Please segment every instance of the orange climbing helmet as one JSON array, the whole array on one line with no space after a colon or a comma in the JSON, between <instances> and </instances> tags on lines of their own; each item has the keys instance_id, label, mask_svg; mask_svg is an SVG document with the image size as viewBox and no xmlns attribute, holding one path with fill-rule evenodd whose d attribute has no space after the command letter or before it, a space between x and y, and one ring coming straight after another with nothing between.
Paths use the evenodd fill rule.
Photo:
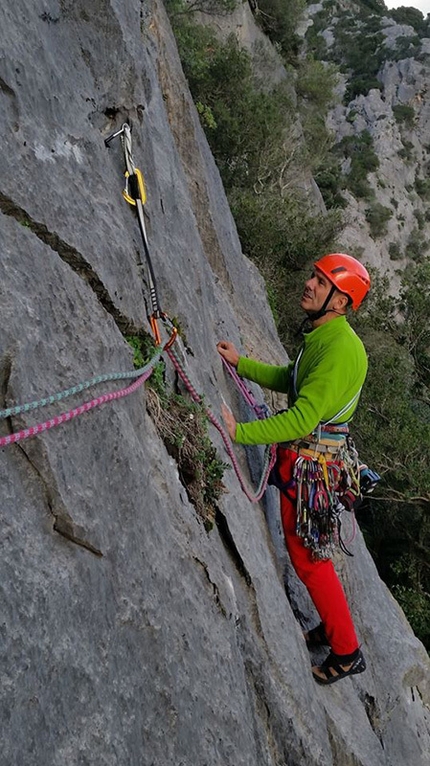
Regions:
<instances>
[{"instance_id":1,"label":"orange climbing helmet","mask_svg":"<svg viewBox=\"0 0 430 766\"><path fill-rule=\"evenodd\" d=\"M333 253L324 256L314 264L315 268L322 272L335 288L350 297L352 307L355 311L360 305L366 296L371 286L371 282L369 274L366 268L355 258L346 254L338 253Z\"/></svg>"}]
</instances>

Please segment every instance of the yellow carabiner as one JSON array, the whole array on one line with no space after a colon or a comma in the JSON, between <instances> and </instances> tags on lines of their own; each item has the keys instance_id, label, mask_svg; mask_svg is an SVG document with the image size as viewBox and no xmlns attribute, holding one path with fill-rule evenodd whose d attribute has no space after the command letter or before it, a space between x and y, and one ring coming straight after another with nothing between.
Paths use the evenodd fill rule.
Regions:
<instances>
[{"instance_id":1,"label":"yellow carabiner","mask_svg":"<svg viewBox=\"0 0 430 766\"><path fill-rule=\"evenodd\" d=\"M141 172L138 168L135 169L134 177L135 176L137 180L137 187L140 199L143 205L145 204L147 199L145 186L143 176ZM134 206L137 204L135 198L131 197L128 190L129 186L128 179L131 177L128 171L125 171L126 184L122 194L125 200L130 204Z\"/></svg>"},{"instance_id":2,"label":"yellow carabiner","mask_svg":"<svg viewBox=\"0 0 430 766\"><path fill-rule=\"evenodd\" d=\"M329 479L327 466L327 462L325 456L326 455L320 454L318 458L318 462L320 463L323 473L325 483L327 488L329 488Z\"/></svg>"}]
</instances>

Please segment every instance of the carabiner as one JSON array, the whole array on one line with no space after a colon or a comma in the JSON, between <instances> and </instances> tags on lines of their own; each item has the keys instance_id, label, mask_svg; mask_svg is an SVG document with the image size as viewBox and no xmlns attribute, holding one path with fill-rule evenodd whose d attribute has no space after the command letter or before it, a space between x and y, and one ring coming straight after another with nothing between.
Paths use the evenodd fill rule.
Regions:
<instances>
[{"instance_id":1,"label":"carabiner","mask_svg":"<svg viewBox=\"0 0 430 766\"><path fill-rule=\"evenodd\" d=\"M141 172L138 168L134 168L134 174L132 175L127 171L125 171L125 187L122 193L125 200L130 204L134 206L136 205L136 201L139 197L143 205L145 204L147 199L145 186L143 176ZM131 195L129 192L129 184L131 188Z\"/></svg>"},{"instance_id":2,"label":"carabiner","mask_svg":"<svg viewBox=\"0 0 430 766\"><path fill-rule=\"evenodd\" d=\"M152 314L149 318L150 323L152 331L154 335L155 344L156 346L160 346L162 341L160 331L158 325L157 318L153 315Z\"/></svg>"}]
</instances>

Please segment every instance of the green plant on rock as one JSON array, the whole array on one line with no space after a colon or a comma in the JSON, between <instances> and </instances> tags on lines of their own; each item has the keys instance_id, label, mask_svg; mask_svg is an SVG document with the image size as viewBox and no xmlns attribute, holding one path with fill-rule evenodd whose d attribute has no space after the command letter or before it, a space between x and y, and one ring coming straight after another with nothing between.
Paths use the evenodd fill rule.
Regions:
<instances>
[{"instance_id":1,"label":"green plant on rock","mask_svg":"<svg viewBox=\"0 0 430 766\"><path fill-rule=\"evenodd\" d=\"M327 214L323 213L311 215L304 214L304 202L295 194L280 197L276 190L270 189L258 195L252 190L239 190L232 191L230 202L245 253L254 260L264 273L266 272L276 279L276 270L279 265L290 270L299 270L317 252L323 252L339 232L342 225L340 212L334 210Z\"/></svg>"},{"instance_id":2,"label":"green plant on rock","mask_svg":"<svg viewBox=\"0 0 430 766\"><path fill-rule=\"evenodd\" d=\"M407 616L412 628L416 635L420 637L425 646L430 646L430 594L420 589L402 584L395 584L391 587L391 591ZM402 572L398 573L402 578Z\"/></svg>"},{"instance_id":3,"label":"green plant on rock","mask_svg":"<svg viewBox=\"0 0 430 766\"><path fill-rule=\"evenodd\" d=\"M418 263L422 263L429 248L429 243L426 239L424 233L417 228L416 228L411 231L406 247L405 252L406 257Z\"/></svg>"},{"instance_id":4,"label":"green plant on rock","mask_svg":"<svg viewBox=\"0 0 430 766\"><path fill-rule=\"evenodd\" d=\"M189 2L184 2L184 0L166 0L166 7L171 17L178 15L186 15L190 16L195 13L199 12L211 15L229 15L234 11L238 3L238 0L189 0Z\"/></svg>"},{"instance_id":5,"label":"green plant on rock","mask_svg":"<svg viewBox=\"0 0 430 766\"><path fill-rule=\"evenodd\" d=\"M231 467L220 459L214 446L210 440L207 429L207 417L203 404L194 403L181 395L173 394L163 398L149 386L147 394L147 408L154 420L158 432L163 440L169 454L176 460L180 479L186 490L188 497L202 520L207 531L213 527L217 502L225 489L222 481L225 470Z\"/></svg>"},{"instance_id":6,"label":"green plant on rock","mask_svg":"<svg viewBox=\"0 0 430 766\"><path fill-rule=\"evenodd\" d=\"M417 193L422 199L426 200L430 200L430 178L423 179L416 177L414 186Z\"/></svg>"},{"instance_id":7,"label":"green plant on rock","mask_svg":"<svg viewBox=\"0 0 430 766\"><path fill-rule=\"evenodd\" d=\"M338 143L334 149L337 156L348 158L350 162L349 172L345 176L344 183L355 197L369 199L374 195L373 191L368 181L368 174L377 170L379 166L379 160L373 148L373 139L368 131L364 131L358 135L346 136Z\"/></svg>"},{"instance_id":8,"label":"green plant on rock","mask_svg":"<svg viewBox=\"0 0 430 766\"><path fill-rule=\"evenodd\" d=\"M388 250L390 258L393 261L399 260L403 257L400 246L398 242L390 242L389 245Z\"/></svg>"},{"instance_id":9,"label":"green plant on rock","mask_svg":"<svg viewBox=\"0 0 430 766\"><path fill-rule=\"evenodd\" d=\"M280 83L267 92L257 89L249 55L245 50L240 48L236 39L232 34L225 43L218 41L210 28L195 25L188 19L180 18L173 22L182 64L195 102L210 145L227 190L233 185L251 185L259 180L264 157L273 157L282 144L285 133L292 122L294 112L289 91L285 83Z\"/></svg>"},{"instance_id":10,"label":"green plant on rock","mask_svg":"<svg viewBox=\"0 0 430 766\"><path fill-rule=\"evenodd\" d=\"M372 237L377 238L383 236L387 233L387 223L392 216L392 210L377 202L374 202L366 209L365 214L366 220L369 224Z\"/></svg>"},{"instance_id":11,"label":"green plant on rock","mask_svg":"<svg viewBox=\"0 0 430 766\"><path fill-rule=\"evenodd\" d=\"M261 28L268 36L272 42L278 45L286 61L290 63L296 61L297 55L300 48L300 39L296 33L297 25L304 10L306 5L305 0L259 0L255 7L254 14L257 22Z\"/></svg>"},{"instance_id":12,"label":"green plant on rock","mask_svg":"<svg viewBox=\"0 0 430 766\"><path fill-rule=\"evenodd\" d=\"M133 350L133 364L135 369L141 369L150 359L153 356L155 349L153 338L146 333L141 335L125 336L125 338ZM167 395L166 391L164 378L165 374L165 364L162 359L154 366L150 380L150 384L154 390L156 390L161 399L165 399Z\"/></svg>"},{"instance_id":13,"label":"green plant on rock","mask_svg":"<svg viewBox=\"0 0 430 766\"><path fill-rule=\"evenodd\" d=\"M417 221L418 228L421 232L425 227L425 217L424 213L417 209L415 209L414 212L414 217L415 217Z\"/></svg>"},{"instance_id":14,"label":"green plant on rock","mask_svg":"<svg viewBox=\"0 0 430 766\"><path fill-rule=\"evenodd\" d=\"M402 124L409 128L413 127L415 119L415 113L414 108L408 105L399 104L394 106L393 107L393 114L397 123Z\"/></svg>"},{"instance_id":15,"label":"green plant on rock","mask_svg":"<svg viewBox=\"0 0 430 766\"><path fill-rule=\"evenodd\" d=\"M333 156L332 149L334 140L326 125L326 118L329 107L335 103L334 91L338 76L338 68L330 64L323 64L309 55L301 60L297 72L296 90L298 97L298 104L300 119L306 146L306 162L320 189L324 199L328 207L345 207L345 202L340 193L342 185L342 179L339 160Z\"/></svg>"}]
</instances>

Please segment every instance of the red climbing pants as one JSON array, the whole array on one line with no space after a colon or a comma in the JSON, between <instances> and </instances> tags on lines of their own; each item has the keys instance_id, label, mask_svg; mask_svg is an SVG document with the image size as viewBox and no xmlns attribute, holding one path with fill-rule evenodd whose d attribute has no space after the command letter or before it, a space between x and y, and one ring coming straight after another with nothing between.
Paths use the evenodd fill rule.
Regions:
<instances>
[{"instance_id":1,"label":"red climbing pants","mask_svg":"<svg viewBox=\"0 0 430 766\"><path fill-rule=\"evenodd\" d=\"M304 546L302 538L297 535L295 530L296 522L296 491L294 485L288 492L290 499L281 491L281 516L286 545L294 568L298 576L307 588L321 619L332 650L335 654L344 655L352 654L359 645L343 588L339 580L331 560L315 560L310 550ZM279 473L283 481L288 482L292 477L297 453L288 449L278 448L278 465Z\"/></svg>"}]
</instances>

